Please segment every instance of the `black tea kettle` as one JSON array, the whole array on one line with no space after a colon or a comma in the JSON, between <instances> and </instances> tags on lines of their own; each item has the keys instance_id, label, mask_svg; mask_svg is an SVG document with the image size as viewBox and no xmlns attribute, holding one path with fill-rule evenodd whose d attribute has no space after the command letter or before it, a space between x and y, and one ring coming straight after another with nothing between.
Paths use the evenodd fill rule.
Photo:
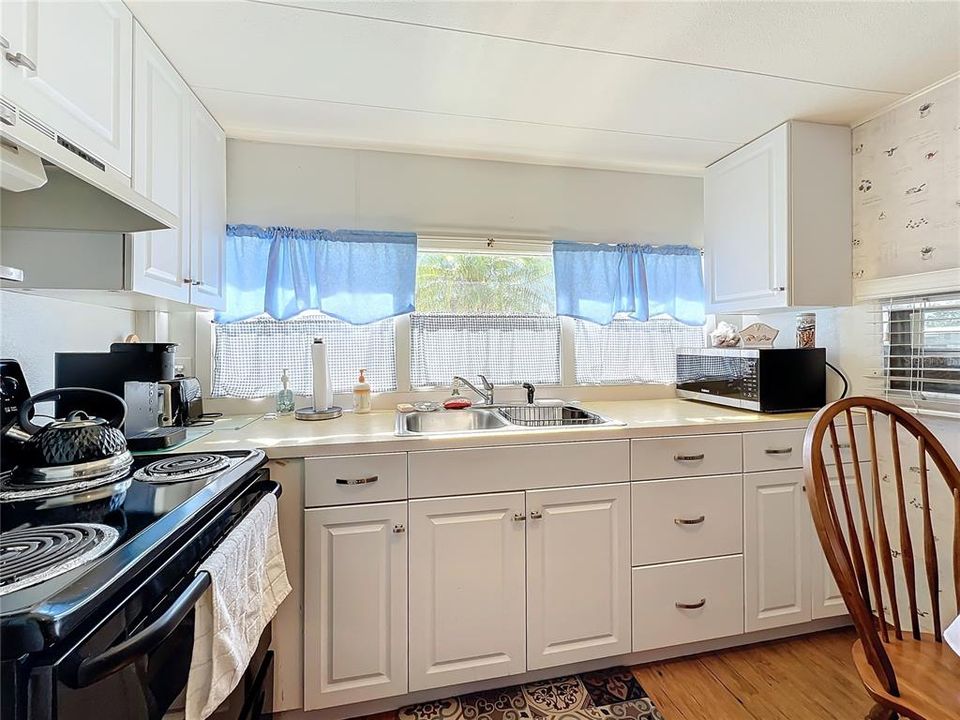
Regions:
<instances>
[{"instance_id":1,"label":"black tea kettle","mask_svg":"<svg viewBox=\"0 0 960 720\"><path fill-rule=\"evenodd\" d=\"M59 388L40 393L24 401L19 410L19 424L22 430L29 435L20 452L20 460L17 474L21 479L39 483L66 482L103 476L124 470L132 463L132 457L128 451L124 434L121 428L125 420L127 410L125 401L114 393L88 388ZM74 407L87 403L100 407L110 407L113 411L107 419L91 416L81 410L74 410L63 419L55 420L46 425L37 425L30 420L30 414L36 404L43 402L67 400Z\"/></svg>"}]
</instances>

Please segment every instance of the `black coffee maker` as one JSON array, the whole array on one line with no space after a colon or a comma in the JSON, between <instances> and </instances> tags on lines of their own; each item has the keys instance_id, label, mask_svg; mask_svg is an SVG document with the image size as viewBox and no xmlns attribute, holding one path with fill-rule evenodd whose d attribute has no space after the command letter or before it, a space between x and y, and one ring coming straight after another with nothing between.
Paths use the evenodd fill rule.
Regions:
<instances>
[{"instance_id":1,"label":"black coffee maker","mask_svg":"<svg viewBox=\"0 0 960 720\"><path fill-rule=\"evenodd\" d=\"M20 364L14 359L0 359L0 471L7 472L15 467L22 444L29 436L20 428L18 420L21 405L31 396Z\"/></svg>"}]
</instances>

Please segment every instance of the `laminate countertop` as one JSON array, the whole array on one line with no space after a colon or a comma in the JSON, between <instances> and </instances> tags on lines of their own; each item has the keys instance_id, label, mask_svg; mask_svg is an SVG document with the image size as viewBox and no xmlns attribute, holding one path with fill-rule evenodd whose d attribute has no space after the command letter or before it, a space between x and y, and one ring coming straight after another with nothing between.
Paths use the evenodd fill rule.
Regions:
<instances>
[{"instance_id":1,"label":"laminate countertop","mask_svg":"<svg viewBox=\"0 0 960 720\"><path fill-rule=\"evenodd\" d=\"M227 422L203 436L172 449L173 452L213 452L226 450L260 448L271 458L286 458L527 444L639 438L805 428L814 413L763 414L679 399L585 402L577 405L611 419L623 422L622 426L512 429L426 437L396 436L396 412L379 411L361 415L346 411L341 418L323 421L300 421L291 416L270 419L261 417L238 427Z\"/></svg>"}]
</instances>

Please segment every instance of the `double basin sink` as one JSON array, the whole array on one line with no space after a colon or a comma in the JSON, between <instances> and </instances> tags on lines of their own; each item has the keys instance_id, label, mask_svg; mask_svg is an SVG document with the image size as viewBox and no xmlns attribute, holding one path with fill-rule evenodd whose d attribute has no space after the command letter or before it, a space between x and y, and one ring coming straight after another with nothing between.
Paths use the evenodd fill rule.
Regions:
<instances>
[{"instance_id":1,"label":"double basin sink","mask_svg":"<svg viewBox=\"0 0 960 720\"><path fill-rule=\"evenodd\" d=\"M483 405L459 410L416 411L407 413L397 413L397 435L406 436L476 433L547 428L555 429L600 426L618 426L622 423L572 405L558 404L531 405L509 404L487 406Z\"/></svg>"}]
</instances>

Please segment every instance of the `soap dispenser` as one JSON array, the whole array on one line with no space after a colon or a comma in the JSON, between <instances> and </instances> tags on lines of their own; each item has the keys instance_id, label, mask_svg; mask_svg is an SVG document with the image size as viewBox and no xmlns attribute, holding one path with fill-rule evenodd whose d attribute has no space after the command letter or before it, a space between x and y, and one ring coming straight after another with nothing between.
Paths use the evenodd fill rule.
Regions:
<instances>
[{"instance_id":1,"label":"soap dispenser","mask_svg":"<svg viewBox=\"0 0 960 720\"><path fill-rule=\"evenodd\" d=\"M371 409L371 389L365 378L366 369L360 369L357 383L353 389L353 400L354 412L360 414L369 413Z\"/></svg>"},{"instance_id":2,"label":"soap dispenser","mask_svg":"<svg viewBox=\"0 0 960 720\"><path fill-rule=\"evenodd\" d=\"M293 392L288 388L289 382L288 370L284 369L281 376L282 389L277 393L276 404L277 413L282 415L291 413L295 410Z\"/></svg>"}]
</instances>

